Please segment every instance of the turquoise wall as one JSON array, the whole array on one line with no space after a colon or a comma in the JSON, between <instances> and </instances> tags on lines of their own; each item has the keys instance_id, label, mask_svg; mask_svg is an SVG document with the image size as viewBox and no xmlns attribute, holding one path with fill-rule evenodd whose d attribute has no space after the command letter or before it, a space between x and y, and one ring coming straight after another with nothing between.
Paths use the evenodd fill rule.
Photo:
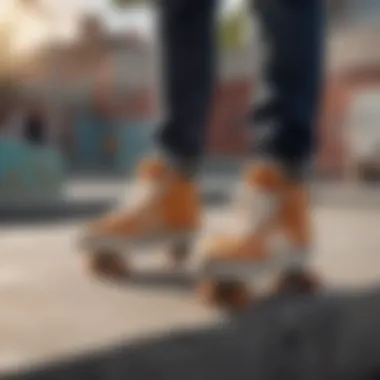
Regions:
<instances>
[{"instance_id":1,"label":"turquoise wall","mask_svg":"<svg viewBox=\"0 0 380 380\"><path fill-rule=\"evenodd\" d=\"M34 146L26 142L8 138L0 138L0 201L8 199L22 200L55 198L60 195L65 177L65 169L63 160L58 151L48 147L40 147Z\"/></svg>"},{"instance_id":2,"label":"turquoise wall","mask_svg":"<svg viewBox=\"0 0 380 380\"><path fill-rule=\"evenodd\" d=\"M116 157L116 165L119 171L129 173L133 172L140 159L152 150L153 142L152 124L145 122L128 122L125 121L116 123L117 138L119 143L119 150Z\"/></svg>"},{"instance_id":3,"label":"turquoise wall","mask_svg":"<svg viewBox=\"0 0 380 380\"><path fill-rule=\"evenodd\" d=\"M152 128L150 123L142 121L127 121L123 120L115 121L104 121L88 114L82 114L77 120L74 130L75 135L74 142L74 147L73 166L84 170L88 169L92 171L108 169L115 172L126 173L133 171L139 159L151 149L152 135ZM117 146L117 150L114 155L108 155L105 150L105 143L111 139L115 139Z\"/></svg>"},{"instance_id":4,"label":"turquoise wall","mask_svg":"<svg viewBox=\"0 0 380 380\"><path fill-rule=\"evenodd\" d=\"M75 133L74 144L74 165L83 168L99 168L105 164L104 143L107 136L110 132L109 130L110 126L106 126L102 120L88 113L83 113L78 117L74 129Z\"/></svg>"}]
</instances>

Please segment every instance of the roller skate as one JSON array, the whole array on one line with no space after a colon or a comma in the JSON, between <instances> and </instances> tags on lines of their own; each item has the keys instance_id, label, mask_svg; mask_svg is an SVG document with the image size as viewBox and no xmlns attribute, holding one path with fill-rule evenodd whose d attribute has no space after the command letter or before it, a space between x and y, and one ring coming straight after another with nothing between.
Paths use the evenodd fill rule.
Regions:
<instances>
[{"instance_id":1,"label":"roller skate","mask_svg":"<svg viewBox=\"0 0 380 380\"><path fill-rule=\"evenodd\" d=\"M310 233L309 198L307 189L303 184L286 174L285 170L273 163L252 164L247 169L244 181L244 191L240 196L244 207L245 218L241 219L244 225L240 232L230 237L214 238L206 251L206 258L202 272L202 279L199 289L199 294L203 301L213 305L234 311L243 309L249 306L258 296L252 288L250 282L257 282L271 274L275 274L276 281L272 286L271 292L281 293L286 292L312 293L318 290L318 281L308 268L310 245Z\"/></svg>"},{"instance_id":2,"label":"roller skate","mask_svg":"<svg viewBox=\"0 0 380 380\"><path fill-rule=\"evenodd\" d=\"M170 245L169 258L172 264L177 266L182 264L187 258L191 249L192 242L198 230L200 223L200 202L198 190L194 182L160 160L149 159L142 162L139 166L134 191L138 198L129 195L129 202L120 207L118 211L112 212L89 225L81 240L82 247L89 252L88 263L91 271L99 275L116 278L126 277L130 272L130 265L128 265L128 254L132 253L134 248L144 245L164 243Z\"/></svg>"}]
</instances>

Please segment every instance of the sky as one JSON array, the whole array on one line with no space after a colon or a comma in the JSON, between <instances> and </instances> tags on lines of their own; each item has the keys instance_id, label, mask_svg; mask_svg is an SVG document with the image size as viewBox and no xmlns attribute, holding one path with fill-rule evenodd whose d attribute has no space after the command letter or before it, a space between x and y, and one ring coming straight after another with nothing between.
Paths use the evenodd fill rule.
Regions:
<instances>
[{"instance_id":1,"label":"sky","mask_svg":"<svg viewBox=\"0 0 380 380\"><path fill-rule=\"evenodd\" d=\"M38 10L32 9L27 10L17 5L18 0L0 0L0 26L6 24L6 27L12 29L14 49L17 51L26 53L32 51L37 47L47 41L53 38L72 38L75 32L75 27L80 16L85 12L92 12L96 14L101 14L110 30L116 30L132 28L137 28L148 33L152 25L152 15L138 9L127 11L121 11L111 4L111 0L38 0L42 4ZM235 8L245 0L222 0L224 8L228 11Z\"/></svg>"}]
</instances>

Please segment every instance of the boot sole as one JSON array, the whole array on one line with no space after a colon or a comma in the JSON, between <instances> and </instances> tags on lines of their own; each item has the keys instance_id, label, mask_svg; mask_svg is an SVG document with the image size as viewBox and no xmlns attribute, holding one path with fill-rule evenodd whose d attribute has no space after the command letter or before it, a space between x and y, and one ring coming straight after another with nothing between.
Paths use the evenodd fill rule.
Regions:
<instances>
[{"instance_id":1,"label":"boot sole","mask_svg":"<svg viewBox=\"0 0 380 380\"><path fill-rule=\"evenodd\" d=\"M79 247L86 252L100 251L107 252L107 251L114 252L126 252L130 253L134 248L143 248L158 244L175 244L173 245L191 243L196 238L196 232L186 232L166 233L147 236L145 237L132 238L120 237L83 237L79 239Z\"/></svg>"},{"instance_id":2,"label":"boot sole","mask_svg":"<svg viewBox=\"0 0 380 380\"><path fill-rule=\"evenodd\" d=\"M270 272L283 271L289 269L300 268L298 269L306 268L310 261L310 254L296 250L290 250L292 251L283 252L275 255L266 261L259 262L255 262L252 260L228 260L228 262L216 259L208 261L201 270L201 275L204 277L210 277L218 280L227 281L247 281L260 278L262 276L266 276Z\"/></svg>"}]
</instances>

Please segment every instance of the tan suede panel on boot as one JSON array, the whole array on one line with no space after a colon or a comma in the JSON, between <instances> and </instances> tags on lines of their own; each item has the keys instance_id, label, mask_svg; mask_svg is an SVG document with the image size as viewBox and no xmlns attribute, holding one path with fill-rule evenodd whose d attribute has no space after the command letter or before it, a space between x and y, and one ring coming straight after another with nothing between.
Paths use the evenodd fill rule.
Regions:
<instances>
[{"instance_id":1,"label":"tan suede panel on boot","mask_svg":"<svg viewBox=\"0 0 380 380\"><path fill-rule=\"evenodd\" d=\"M255 164L250 166L246 169L245 178L246 182L250 187L255 188L261 189L269 193L277 193L281 192L288 183L283 173L279 171L278 167L272 164L261 163L263 164Z\"/></svg>"},{"instance_id":2,"label":"tan suede panel on boot","mask_svg":"<svg viewBox=\"0 0 380 380\"><path fill-rule=\"evenodd\" d=\"M162 213L165 223L169 228L178 229L188 229L190 230L199 228L201 215L200 208L201 201L198 189L195 183L177 173L173 173L171 178L168 179L167 190L165 191L161 200L162 209Z\"/></svg>"},{"instance_id":3,"label":"tan suede panel on boot","mask_svg":"<svg viewBox=\"0 0 380 380\"><path fill-rule=\"evenodd\" d=\"M280 212L280 225L284 230L286 235L295 246L302 248L309 247L311 243L311 230L310 221L311 217L310 212L310 204L308 190L303 188L299 185L293 184L288 187L283 196L283 204L282 209Z\"/></svg>"},{"instance_id":4,"label":"tan suede panel on boot","mask_svg":"<svg viewBox=\"0 0 380 380\"><path fill-rule=\"evenodd\" d=\"M112 213L96 222L90 227L92 234L99 236L132 238L147 237L151 235L190 232L195 232L200 223L200 203L198 191L196 185L189 179L183 176L166 166L161 162L156 160L150 161L147 160L142 162L138 170L139 178L152 183L154 187L152 196L136 209L132 211L119 211Z\"/></svg>"},{"instance_id":5,"label":"tan suede panel on boot","mask_svg":"<svg viewBox=\"0 0 380 380\"><path fill-rule=\"evenodd\" d=\"M301 184L295 182L289 179L275 166L262 164L252 168L247 173L248 180L252 186L277 195L280 197L280 209L275 221L276 227L282 229L293 244L299 247L309 247L311 238L309 195L308 190Z\"/></svg>"},{"instance_id":6,"label":"tan suede panel on boot","mask_svg":"<svg viewBox=\"0 0 380 380\"><path fill-rule=\"evenodd\" d=\"M222 262L251 260L261 262L269 259L273 253L273 238L283 235L289 245L299 248L307 248L310 243L310 233L308 199L307 191L287 178L281 171L278 166L263 163L250 166L245 172L245 178L248 193L253 197L257 197L259 204L268 202L268 198L278 202L274 212L268 209L268 216L260 221L246 235L227 241L217 237L208 252L208 256L211 260L216 259ZM253 214L258 210L247 210ZM249 207L256 204L251 201Z\"/></svg>"},{"instance_id":7,"label":"tan suede panel on boot","mask_svg":"<svg viewBox=\"0 0 380 380\"><path fill-rule=\"evenodd\" d=\"M246 260L265 261L269 258L269 252L265 240L260 237L260 239L256 236L251 236L245 239L237 238L218 238L208 245L208 259L216 259L226 261Z\"/></svg>"},{"instance_id":8,"label":"tan suede panel on boot","mask_svg":"<svg viewBox=\"0 0 380 380\"><path fill-rule=\"evenodd\" d=\"M157 159L146 159L141 161L137 170L137 176L140 180L157 181L161 181L168 176L170 170L166 164L162 161Z\"/></svg>"}]
</instances>

